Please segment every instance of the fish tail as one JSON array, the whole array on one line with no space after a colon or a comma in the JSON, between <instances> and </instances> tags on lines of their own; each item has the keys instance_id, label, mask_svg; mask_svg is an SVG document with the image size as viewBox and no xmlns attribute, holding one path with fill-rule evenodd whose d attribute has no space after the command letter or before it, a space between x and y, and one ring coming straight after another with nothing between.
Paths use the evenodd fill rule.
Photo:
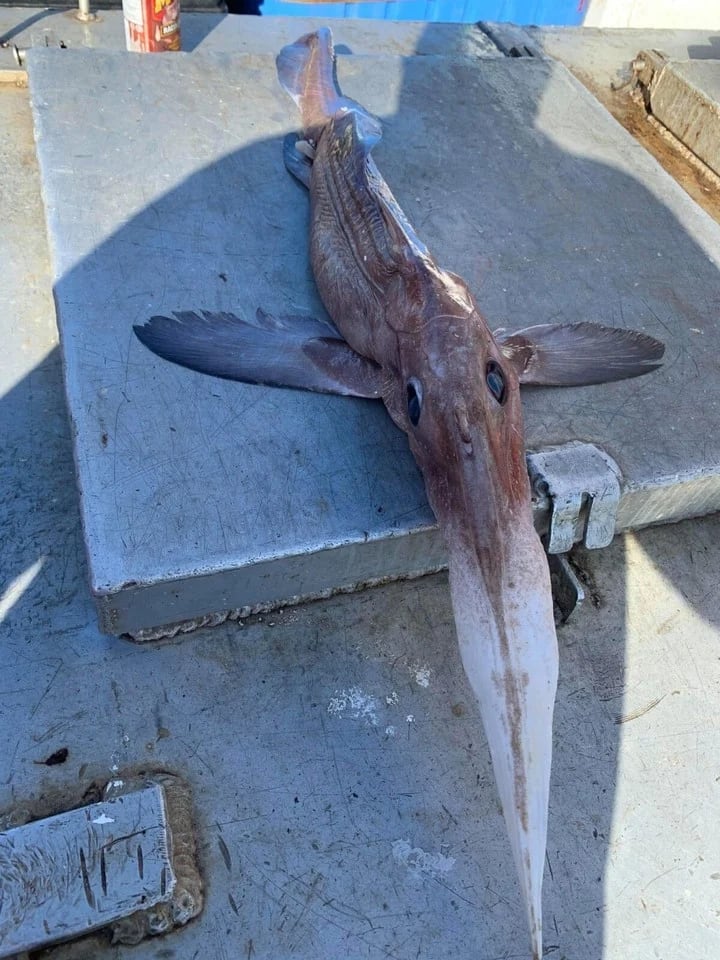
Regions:
<instances>
[{"instance_id":1,"label":"fish tail","mask_svg":"<svg viewBox=\"0 0 720 960\"><path fill-rule=\"evenodd\" d=\"M305 35L295 42L282 48L277 58L278 77L282 86L294 100L301 112L304 138L316 142L329 120L343 107L352 108L357 105L348 98L343 97L336 80L335 57L331 31L327 28L320 28L316 32Z\"/></svg>"}]
</instances>

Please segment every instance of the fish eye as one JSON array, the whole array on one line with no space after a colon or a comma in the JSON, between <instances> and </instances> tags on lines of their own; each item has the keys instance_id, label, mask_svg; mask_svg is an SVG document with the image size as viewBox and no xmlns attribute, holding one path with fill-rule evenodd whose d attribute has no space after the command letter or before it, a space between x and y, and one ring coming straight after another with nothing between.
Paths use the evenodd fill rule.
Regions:
<instances>
[{"instance_id":1,"label":"fish eye","mask_svg":"<svg viewBox=\"0 0 720 960\"><path fill-rule=\"evenodd\" d=\"M491 360L487 362L486 371L486 383L495 400L500 404L504 404L506 397L506 386L505 377L502 369L497 362Z\"/></svg>"},{"instance_id":2,"label":"fish eye","mask_svg":"<svg viewBox=\"0 0 720 960\"><path fill-rule=\"evenodd\" d=\"M411 378L407 383L406 392L407 390L407 410L410 421L413 426L417 426L419 421L422 409L422 384L415 378Z\"/></svg>"}]
</instances>

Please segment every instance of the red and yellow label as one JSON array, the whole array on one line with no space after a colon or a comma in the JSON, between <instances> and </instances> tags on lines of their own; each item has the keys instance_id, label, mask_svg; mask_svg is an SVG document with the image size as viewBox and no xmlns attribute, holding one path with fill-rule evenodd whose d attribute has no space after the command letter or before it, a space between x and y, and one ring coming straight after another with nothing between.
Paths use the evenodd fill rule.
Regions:
<instances>
[{"instance_id":1,"label":"red and yellow label","mask_svg":"<svg viewBox=\"0 0 720 960\"><path fill-rule=\"evenodd\" d=\"M181 47L179 20L179 0L123 0L123 10L125 22L126 44L128 50L139 52L152 52L179 51Z\"/></svg>"}]
</instances>

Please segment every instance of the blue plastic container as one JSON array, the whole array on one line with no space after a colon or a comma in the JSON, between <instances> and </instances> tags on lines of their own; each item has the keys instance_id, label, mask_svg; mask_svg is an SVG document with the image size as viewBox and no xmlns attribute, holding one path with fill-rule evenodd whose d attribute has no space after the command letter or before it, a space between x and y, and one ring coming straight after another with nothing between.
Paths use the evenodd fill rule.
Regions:
<instances>
[{"instance_id":1,"label":"blue plastic container","mask_svg":"<svg viewBox=\"0 0 720 960\"><path fill-rule=\"evenodd\" d=\"M587 0L388 0L382 2L332 3L290 3L283 0L263 0L262 13L267 15L306 16L333 18L374 18L378 19L453 22L476 22L480 20L508 21L520 24L555 25L581 25L588 5Z\"/></svg>"}]
</instances>

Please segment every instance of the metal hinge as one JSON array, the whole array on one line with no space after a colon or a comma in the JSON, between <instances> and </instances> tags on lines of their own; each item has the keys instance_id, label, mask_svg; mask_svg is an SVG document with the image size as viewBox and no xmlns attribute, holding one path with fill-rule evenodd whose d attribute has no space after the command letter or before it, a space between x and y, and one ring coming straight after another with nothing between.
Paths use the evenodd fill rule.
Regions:
<instances>
[{"instance_id":1,"label":"metal hinge","mask_svg":"<svg viewBox=\"0 0 720 960\"><path fill-rule=\"evenodd\" d=\"M521 27L511 23L488 21L480 21L477 26L495 45L505 56L515 58L548 59L540 47L526 30Z\"/></svg>"},{"instance_id":2,"label":"metal hinge","mask_svg":"<svg viewBox=\"0 0 720 960\"><path fill-rule=\"evenodd\" d=\"M25 70L18 57L19 53L18 48L12 45L0 42L0 83L12 83L22 85L26 85L27 75Z\"/></svg>"},{"instance_id":3,"label":"metal hinge","mask_svg":"<svg viewBox=\"0 0 720 960\"><path fill-rule=\"evenodd\" d=\"M576 442L527 454L528 469L534 493L538 498L548 498L550 511L547 547L548 554L566 553L579 541L592 550L609 545L614 535L621 490L621 472L615 461L606 453L592 444Z\"/></svg>"},{"instance_id":4,"label":"metal hinge","mask_svg":"<svg viewBox=\"0 0 720 960\"><path fill-rule=\"evenodd\" d=\"M552 591L557 623L566 623L575 611L585 601L585 591L569 560L568 556L564 554L547 554L551 580Z\"/></svg>"}]
</instances>

